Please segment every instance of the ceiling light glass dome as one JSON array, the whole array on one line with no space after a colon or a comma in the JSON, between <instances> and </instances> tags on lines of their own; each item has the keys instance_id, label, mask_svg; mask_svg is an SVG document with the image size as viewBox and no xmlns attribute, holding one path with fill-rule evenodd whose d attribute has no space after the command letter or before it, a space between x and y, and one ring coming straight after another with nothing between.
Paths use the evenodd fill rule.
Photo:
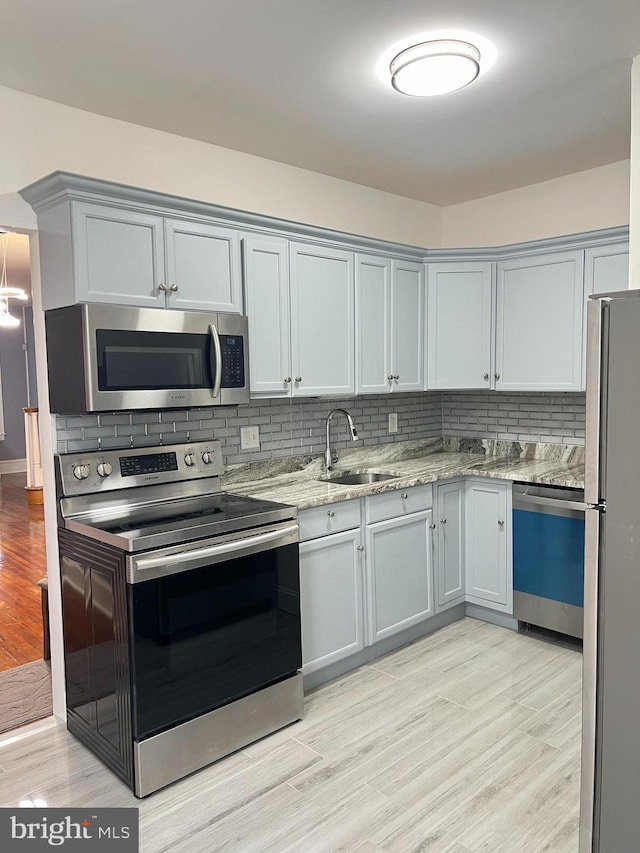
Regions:
<instances>
[{"instance_id":1,"label":"ceiling light glass dome","mask_svg":"<svg viewBox=\"0 0 640 853\"><path fill-rule=\"evenodd\" d=\"M391 83L397 91L408 95L421 97L440 95L463 88L475 80L480 71L480 51L472 44L462 41L450 39L443 39L424 42L407 48L396 55L390 63Z\"/></svg>"}]
</instances>

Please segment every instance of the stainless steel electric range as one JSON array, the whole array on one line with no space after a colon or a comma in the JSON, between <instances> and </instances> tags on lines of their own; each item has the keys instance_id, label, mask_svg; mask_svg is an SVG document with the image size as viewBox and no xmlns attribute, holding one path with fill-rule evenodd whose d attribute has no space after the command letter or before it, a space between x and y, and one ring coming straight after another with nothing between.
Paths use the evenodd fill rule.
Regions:
<instances>
[{"instance_id":1,"label":"stainless steel electric range","mask_svg":"<svg viewBox=\"0 0 640 853\"><path fill-rule=\"evenodd\" d=\"M169 446L60 455L56 457L68 729L141 797L146 795L302 717L302 692L297 508L220 492L223 462L218 441Z\"/></svg>"}]
</instances>

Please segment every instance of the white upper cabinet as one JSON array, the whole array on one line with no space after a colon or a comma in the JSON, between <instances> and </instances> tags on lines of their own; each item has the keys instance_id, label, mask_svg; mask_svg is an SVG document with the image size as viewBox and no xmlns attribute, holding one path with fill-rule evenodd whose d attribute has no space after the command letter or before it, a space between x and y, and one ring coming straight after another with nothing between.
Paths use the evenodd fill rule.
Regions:
<instances>
[{"instance_id":1,"label":"white upper cabinet","mask_svg":"<svg viewBox=\"0 0 640 853\"><path fill-rule=\"evenodd\" d=\"M392 265L391 337L390 341L391 349L390 365L393 376L391 388L396 391L423 391L424 345L424 265L413 262L393 260Z\"/></svg>"},{"instance_id":2,"label":"white upper cabinet","mask_svg":"<svg viewBox=\"0 0 640 853\"><path fill-rule=\"evenodd\" d=\"M149 307L166 307L165 294L166 290L163 225L162 217L88 203L74 203L72 209L74 242L73 247L76 293L74 298L67 298L67 302L85 301ZM51 307L46 299L45 307Z\"/></svg>"},{"instance_id":3,"label":"white upper cabinet","mask_svg":"<svg viewBox=\"0 0 640 853\"><path fill-rule=\"evenodd\" d=\"M356 355L356 393L387 393L392 387L390 334L391 330L391 259L356 254L355 265L355 299L356 321L355 343Z\"/></svg>"},{"instance_id":4,"label":"white upper cabinet","mask_svg":"<svg viewBox=\"0 0 640 853\"><path fill-rule=\"evenodd\" d=\"M426 388L431 389L487 389L493 387L493 304L492 263L434 263L427 266L427 328Z\"/></svg>"},{"instance_id":5,"label":"white upper cabinet","mask_svg":"<svg viewBox=\"0 0 640 853\"><path fill-rule=\"evenodd\" d=\"M356 254L356 393L380 393L423 390L423 352L424 268L421 264Z\"/></svg>"},{"instance_id":6,"label":"white upper cabinet","mask_svg":"<svg viewBox=\"0 0 640 853\"><path fill-rule=\"evenodd\" d=\"M72 203L73 229L73 249L75 276L75 298L67 301L103 302L139 306L242 313L242 295L239 233L204 222L165 218L145 213L90 203Z\"/></svg>"},{"instance_id":7,"label":"white upper cabinet","mask_svg":"<svg viewBox=\"0 0 640 853\"><path fill-rule=\"evenodd\" d=\"M279 396L290 396L292 384L288 241L250 236L243 240L245 300L248 320L250 374L251 393L256 395Z\"/></svg>"},{"instance_id":8,"label":"white upper cabinet","mask_svg":"<svg viewBox=\"0 0 640 853\"><path fill-rule=\"evenodd\" d=\"M290 243L291 322L293 396L303 396L353 394L355 390L354 365L354 256L352 252L297 243Z\"/></svg>"},{"instance_id":9,"label":"white upper cabinet","mask_svg":"<svg viewBox=\"0 0 640 853\"><path fill-rule=\"evenodd\" d=\"M583 251L573 251L498 262L497 268L497 315L495 383L496 390L547 391L580 391L582 383L583 268Z\"/></svg>"},{"instance_id":10,"label":"white upper cabinet","mask_svg":"<svg viewBox=\"0 0 640 853\"><path fill-rule=\"evenodd\" d=\"M218 312L242 313L242 292L239 233L235 231L206 223L177 219L166 219L165 231L167 294L168 307L187 310L191 309Z\"/></svg>"}]
</instances>

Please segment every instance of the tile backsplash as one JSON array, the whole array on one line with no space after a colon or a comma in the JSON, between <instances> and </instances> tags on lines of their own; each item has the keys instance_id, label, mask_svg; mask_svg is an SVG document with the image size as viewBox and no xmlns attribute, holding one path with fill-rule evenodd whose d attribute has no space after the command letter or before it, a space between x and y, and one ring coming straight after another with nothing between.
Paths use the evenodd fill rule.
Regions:
<instances>
[{"instance_id":1,"label":"tile backsplash","mask_svg":"<svg viewBox=\"0 0 640 853\"><path fill-rule=\"evenodd\" d=\"M248 406L232 408L123 412L93 415L57 416L56 423L58 452L152 446L216 438L221 441L225 463L234 464L288 456L322 454L325 444L325 419L331 408L346 408L355 420L361 444L371 445L444 436L476 437L547 443L584 444L585 403L583 393L541 394L474 392L426 392L329 399L320 398L254 401ZM336 417L331 426L332 445L337 448L352 446L344 418ZM260 449L248 451L240 448L240 428L249 425L260 428ZM398 433L388 434L388 416L392 411L398 414Z\"/></svg>"}]
</instances>

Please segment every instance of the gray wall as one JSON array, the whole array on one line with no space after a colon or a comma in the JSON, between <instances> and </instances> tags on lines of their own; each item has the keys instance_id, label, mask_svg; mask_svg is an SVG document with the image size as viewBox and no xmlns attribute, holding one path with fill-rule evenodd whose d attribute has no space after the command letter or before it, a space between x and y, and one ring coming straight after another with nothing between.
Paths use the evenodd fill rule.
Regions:
<instances>
[{"instance_id":1,"label":"gray wall","mask_svg":"<svg viewBox=\"0 0 640 853\"><path fill-rule=\"evenodd\" d=\"M29 405L27 397L27 373L23 346L25 329L27 333L27 340L31 339L31 347L29 352L30 360L35 363L33 344L33 316L31 307L22 311L22 322L18 328L0 328L0 367L2 379L3 412L6 437L4 441L0 441L0 461L22 459L26 457L23 407ZM37 397L34 393L31 399L33 405L37 405ZM17 314L17 309L12 305L12 313Z\"/></svg>"},{"instance_id":2,"label":"gray wall","mask_svg":"<svg viewBox=\"0 0 640 853\"><path fill-rule=\"evenodd\" d=\"M509 439L523 441L584 444L584 394L527 394L429 392L421 394L383 395L335 399L309 399L253 401L249 407L155 412L121 413L57 417L58 453L105 448L136 447L215 438L222 442L225 462L229 464L294 455L321 454L324 449L324 424L327 413L334 407L344 407L353 415L362 442L366 445L450 435ZM261 446L259 451L243 451L240 447L240 427L252 424L260 426ZM338 417L332 425L332 439L337 448L351 445L344 420ZM387 430L389 412L397 412L399 433L390 435Z\"/></svg>"}]
</instances>

